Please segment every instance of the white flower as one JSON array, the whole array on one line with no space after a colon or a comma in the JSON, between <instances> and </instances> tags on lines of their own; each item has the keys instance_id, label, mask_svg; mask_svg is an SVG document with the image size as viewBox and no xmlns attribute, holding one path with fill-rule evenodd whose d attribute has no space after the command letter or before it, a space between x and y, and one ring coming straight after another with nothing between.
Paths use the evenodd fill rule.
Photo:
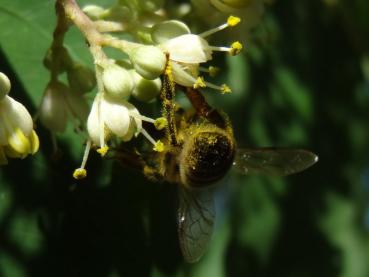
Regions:
<instances>
[{"instance_id":1,"label":"white flower","mask_svg":"<svg viewBox=\"0 0 369 277\"><path fill-rule=\"evenodd\" d=\"M142 123L140 119L136 117L131 121L131 117L139 114L136 108L131 104L123 99L117 100L110 99L101 95L97 95L93 104L87 121L87 129L92 142L102 148L106 146L106 140L112 135L113 135L125 141L130 139L134 133L138 134L142 127Z\"/></svg>"},{"instance_id":2,"label":"white flower","mask_svg":"<svg viewBox=\"0 0 369 277\"><path fill-rule=\"evenodd\" d=\"M164 24L162 28L170 28L170 32L160 31L160 36L153 33L152 36L159 37L162 42L158 45L163 51L169 54L169 58L172 63L172 72L175 83L188 87L192 86L196 88L208 86L209 87L220 90L224 93L231 91L226 85L218 86L205 82L201 77L199 80L199 71L204 69L200 68L200 63L205 63L211 60L213 51L218 51L229 52L232 56L237 54L242 50L242 45L237 41L232 43L231 47L221 47L211 46L204 38L212 34L228 27L232 27L236 25L241 21L238 17L229 16L227 23L198 35L187 33L183 33L186 31L182 26L178 25L179 30L175 31L175 26L172 22L168 27ZM169 37L171 33L182 33L181 35L165 40L162 35L168 35Z\"/></svg>"},{"instance_id":3,"label":"white flower","mask_svg":"<svg viewBox=\"0 0 369 277\"><path fill-rule=\"evenodd\" d=\"M87 143L81 166L74 171L73 177L77 179L81 179L87 176L87 172L85 168L91 145L94 144L100 148L96 151L102 155L103 157L107 152L109 148L106 142L113 136L123 141L127 141L131 140L133 136L137 136L140 132L154 145L153 149L160 152L164 150L164 146L162 142L154 140L142 127L142 121L146 121L155 124L159 130L166 124L162 118L155 120L149 118L141 115L135 107L130 103L122 99L118 100L107 96L102 93L98 93L94 100L87 122L87 130L90 138Z\"/></svg>"},{"instance_id":4,"label":"white flower","mask_svg":"<svg viewBox=\"0 0 369 277\"><path fill-rule=\"evenodd\" d=\"M0 102L0 165L7 164L7 157L16 158L25 158L28 154L32 154L36 153L39 147L39 142L37 134L33 129L33 122L31 116L23 105L6 95Z\"/></svg>"}]
</instances>

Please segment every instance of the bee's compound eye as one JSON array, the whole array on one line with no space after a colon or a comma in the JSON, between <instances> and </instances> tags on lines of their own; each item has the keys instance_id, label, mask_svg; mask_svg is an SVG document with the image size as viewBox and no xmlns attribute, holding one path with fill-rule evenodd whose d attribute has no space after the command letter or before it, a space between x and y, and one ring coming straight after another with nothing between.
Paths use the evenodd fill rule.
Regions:
<instances>
[{"instance_id":1,"label":"bee's compound eye","mask_svg":"<svg viewBox=\"0 0 369 277\"><path fill-rule=\"evenodd\" d=\"M191 139L184 148L184 162L181 169L183 170L182 175L185 179L188 186L193 187L205 187L221 179L227 173L233 162L235 147L233 139L225 133L221 132L201 132Z\"/></svg>"}]
</instances>

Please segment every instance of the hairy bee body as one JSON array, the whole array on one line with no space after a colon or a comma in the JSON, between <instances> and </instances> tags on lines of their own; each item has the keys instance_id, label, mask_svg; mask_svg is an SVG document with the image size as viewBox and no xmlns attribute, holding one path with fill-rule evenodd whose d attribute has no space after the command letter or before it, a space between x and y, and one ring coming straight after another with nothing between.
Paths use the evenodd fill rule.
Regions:
<instances>
[{"instance_id":1,"label":"hairy bee body","mask_svg":"<svg viewBox=\"0 0 369 277\"><path fill-rule=\"evenodd\" d=\"M231 124L226 114L211 107L206 101L201 92L192 88L185 88L185 93L194 109L186 112L178 107L173 101L176 88L170 74L170 63L162 80L161 100L163 105L162 116L166 119L167 124L164 130L151 129L152 135L163 143L165 149L161 152L157 152L158 148L148 151L144 144L143 151L123 151L120 156L122 164L131 165L144 173L146 177L155 182L165 181L171 183L179 184L178 191L177 229L181 251L185 260L189 262L197 262L204 253L209 242L213 231L215 216L213 189L208 187L224 177L232 165L242 174L254 173L275 176L283 176L293 174L304 170L317 162L317 157L314 153L301 149L273 148L236 149L236 145Z\"/></svg>"},{"instance_id":2,"label":"hairy bee body","mask_svg":"<svg viewBox=\"0 0 369 277\"><path fill-rule=\"evenodd\" d=\"M178 135L178 145L174 146L170 145L164 140L164 144L169 146L161 153L157 153L154 162L154 168L148 166L144 171L148 177L157 181L162 180L182 185L188 188L199 188L206 187L216 182L224 177L232 165L236 148L232 128L226 115L221 114L221 124L222 128L197 115L193 111L181 116L177 116Z\"/></svg>"}]
</instances>

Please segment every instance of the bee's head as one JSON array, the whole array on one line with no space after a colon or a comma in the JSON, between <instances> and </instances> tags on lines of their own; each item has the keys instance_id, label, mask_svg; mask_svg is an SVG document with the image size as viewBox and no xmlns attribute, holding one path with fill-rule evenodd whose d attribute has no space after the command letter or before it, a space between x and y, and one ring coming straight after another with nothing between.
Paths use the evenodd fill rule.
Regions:
<instances>
[{"instance_id":1,"label":"bee's head","mask_svg":"<svg viewBox=\"0 0 369 277\"><path fill-rule=\"evenodd\" d=\"M216 182L225 176L233 162L235 151L235 144L232 132L228 132L211 124L212 125L198 127L189 129L188 135L185 139L180 157L179 165L181 181L185 186L192 188L199 188L208 186Z\"/></svg>"}]
</instances>

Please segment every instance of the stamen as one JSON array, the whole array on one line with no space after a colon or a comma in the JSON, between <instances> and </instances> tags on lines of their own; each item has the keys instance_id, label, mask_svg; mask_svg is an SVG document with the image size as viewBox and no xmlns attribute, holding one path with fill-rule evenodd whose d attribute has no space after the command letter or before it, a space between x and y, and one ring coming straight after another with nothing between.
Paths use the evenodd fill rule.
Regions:
<instances>
[{"instance_id":1,"label":"stamen","mask_svg":"<svg viewBox=\"0 0 369 277\"><path fill-rule=\"evenodd\" d=\"M84 154L80 168L78 168L74 171L73 176L77 180L85 178L87 176L87 172L85 168L89 154L91 147L91 142L92 141L88 140L86 146Z\"/></svg>"},{"instance_id":2,"label":"stamen","mask_svg":"<svg viewBox=\"0 0 369 277\"><path fill-rule=\"evenodd\" d=\"M230 47L226 47L210 46L208 48L213 51L217 51L228 52L233 56L239 54L243 48L243 45L238 41L236 41L232 43Z\"/></svg>"},{"instance_id":3,"label":"stamen","mask_svg":"<svg viewBox=\"0 0 369 277\"><path fill-rule=\"evenodd\" d=\"M161 130L165 128L166 127L168 123L166 118L164 117L159 117L161 118L157 118L154 123L155 127L157 130Z\"/></svg>"},{"instance_id":4,"label":"stamen","mask_svg":"<svg viewBox=\"0 0 369 277\"><path fill-rule=\"evenodd\" d=\"M89 154L91 147L91 142L92 141L88 140L86 146L83 158L81 165L81 168L85 168L85 164L86 165Z\"/></svg>"},{"instance_id":5,"label":"stamen","mask_svg":"<svg viewBox=\"0 0 369 277\"><path fill-rule=\"evenodd\" d=\"M209 76L214 77L219 73L220 69L220 68L212 66L209 66Z\"/></svg>"},{"instance_id":6,"label":"stamen","mask_svg":"<svg viewBox=\"0 0 369 277\"><path fill-rule=\"evenodd\" d=\"M144 121L154 124L155 124L156 120L153 119L142 115L140 114L135 113L131 112L129 112L129 115L134 118Z\"/></svg>"},{"instance_id":7,"label":"stamen","mask_svg":"<svg viewBox=\"0 0 369 277\"><path fill-rule=\"evenodd\" d=\"M199 36L204 38L217 32L225 29L228 27L233 27L237 25L241 20L239 17L231 16L229 16L227 20L227 23L225 23L219 26L204 32L200 34L199 35Z\"/></svg>"},{"instance_id":8,"label":"stamen","mask_svg":"<svg viewBox=\"0 0 369 277\"><path fill-rule=\"evenodd\" d=\"M206 84L203 78L204 77L199 76L196 80L195 84L193 86L194 89L202 88L206 87Z\"/></svg>"},{"instance_id":9,"label":"stamen","mask_svg":"<svg viewBox=\"0 0 369 277\"><path fill-rule=\"evenodd\" d=\"M142 134L154 145L153 150L157 152L161 152L164 151L165 148L163 143L160 140L156 141L148 134L146 130L142 128L141 131Z\"/></svg>"},{"instance_id":10,"label":"stamen","mask_svg":"<svg viewBox=\"0 0 369 277\"><path fill-rule=\"evenodd\" d=\"M229 27L233 27L239 24L241 20L239 17L233 16L229 16L227 20L227 23Z\"/></svg>"},{"instance_id":11,"label":"stamen","mask_svg":"<svg viewBox=\"0 0 369 277\"><path fill-rule=\"evenodd\" d=\"M227 84L222 84L221 87L221 92L224 94L231 93L232 91L229 86L225 85Z\"/></svg>"},{"instance_id":12,"label":"stamen","mask_svg":"<svg viewBox=\"0 0 369 277\"><path fill-rule=\"evenodd\" d=\"M230 88L230 87L225 84L224 84L220 86L207 82L205 82L206 86L213 89L221 91L222 94L230 93L232 92Z\"/></svg>"},{"instance_id":13,"label":"stamen","mask_svg":"<svg viewBox=\"0 0 369 277\"><path fill-rule=\"evenodd\" d=\"M213 51L229 52L231 51L231 48L230 47L216 46L208 46L208 50L209 49Z\"/></svg>"},{"instance_id":14,"label":"stamen","mask_svg":"<svg viewBox=\"0 0 369 277\"><path fill-rule=\"evenodd\" d=\"M154 151L159 152L163 152L165 148L163 143L159 140L155 143L155 144L153 148Z\"/></svg>"},{"instance_id":15,"label":"stamen","mask_svg":"<svg viewBox=\"0 0 369 277\"><path fill-rule=\"evenodd\" d=\"M220 69L218 67L210 66L207 68L203 67L199 67L199 71L201 72L205 72L209 74L210 77L214 77L219 73Z\"/></svg>"},{"instance_id":16,"label":"stamen","mask_svg":"<svg viewBox=\"0 0 369 277\"><path fill-rule=\"evenodd\" d=\"M95 150L102 156L100 157L104 157L107 153L109 149L109 146L105 145L104 146L99 148L100 149Z\"/></svg>"},{"instance_id":17,"label":"stamen","mask_svg":"<svg viewBox=\"0 0 369 277\"><path fill-rule=\"evenodd\" d=\"M231 48L230 53L232 56L237 55L240 53L243 47L243 45L238 41L236 41L231 44Z\"/></svg>"},{"instance_id":18,"label":"stamen","mask_svg":"<svg viewBox=\"0 0 369 277\"><path fill-rule=\"evenodd\" d=\"M146 130L142 128L141 131L141 132L148 141L151 142L155 147L156 142L147 132Z\"/></svg>"},{"instance_id":19,"label":"stamen","mask_svg":"<svg viewBox=\"0 0 369 277\"><path fill-rule=\"evenodd\" d=\"M75 169L75 171L73 173L73 178L79 180L85 178L87 175L87 173L86 169L82 168L77 168L79 169Z\"/></svg>"},{"instance_id":20,"label":"stamen","mask_svg":"<svg viewBox=\"0 0 369 277\"><path fill-rule=\"evenodd\" d=\"M204 38L217 32L223 30L229 26L227 23L225 23L219 26L204 32L198 35L203 38Z\"/></svg>"}]
</instances>

